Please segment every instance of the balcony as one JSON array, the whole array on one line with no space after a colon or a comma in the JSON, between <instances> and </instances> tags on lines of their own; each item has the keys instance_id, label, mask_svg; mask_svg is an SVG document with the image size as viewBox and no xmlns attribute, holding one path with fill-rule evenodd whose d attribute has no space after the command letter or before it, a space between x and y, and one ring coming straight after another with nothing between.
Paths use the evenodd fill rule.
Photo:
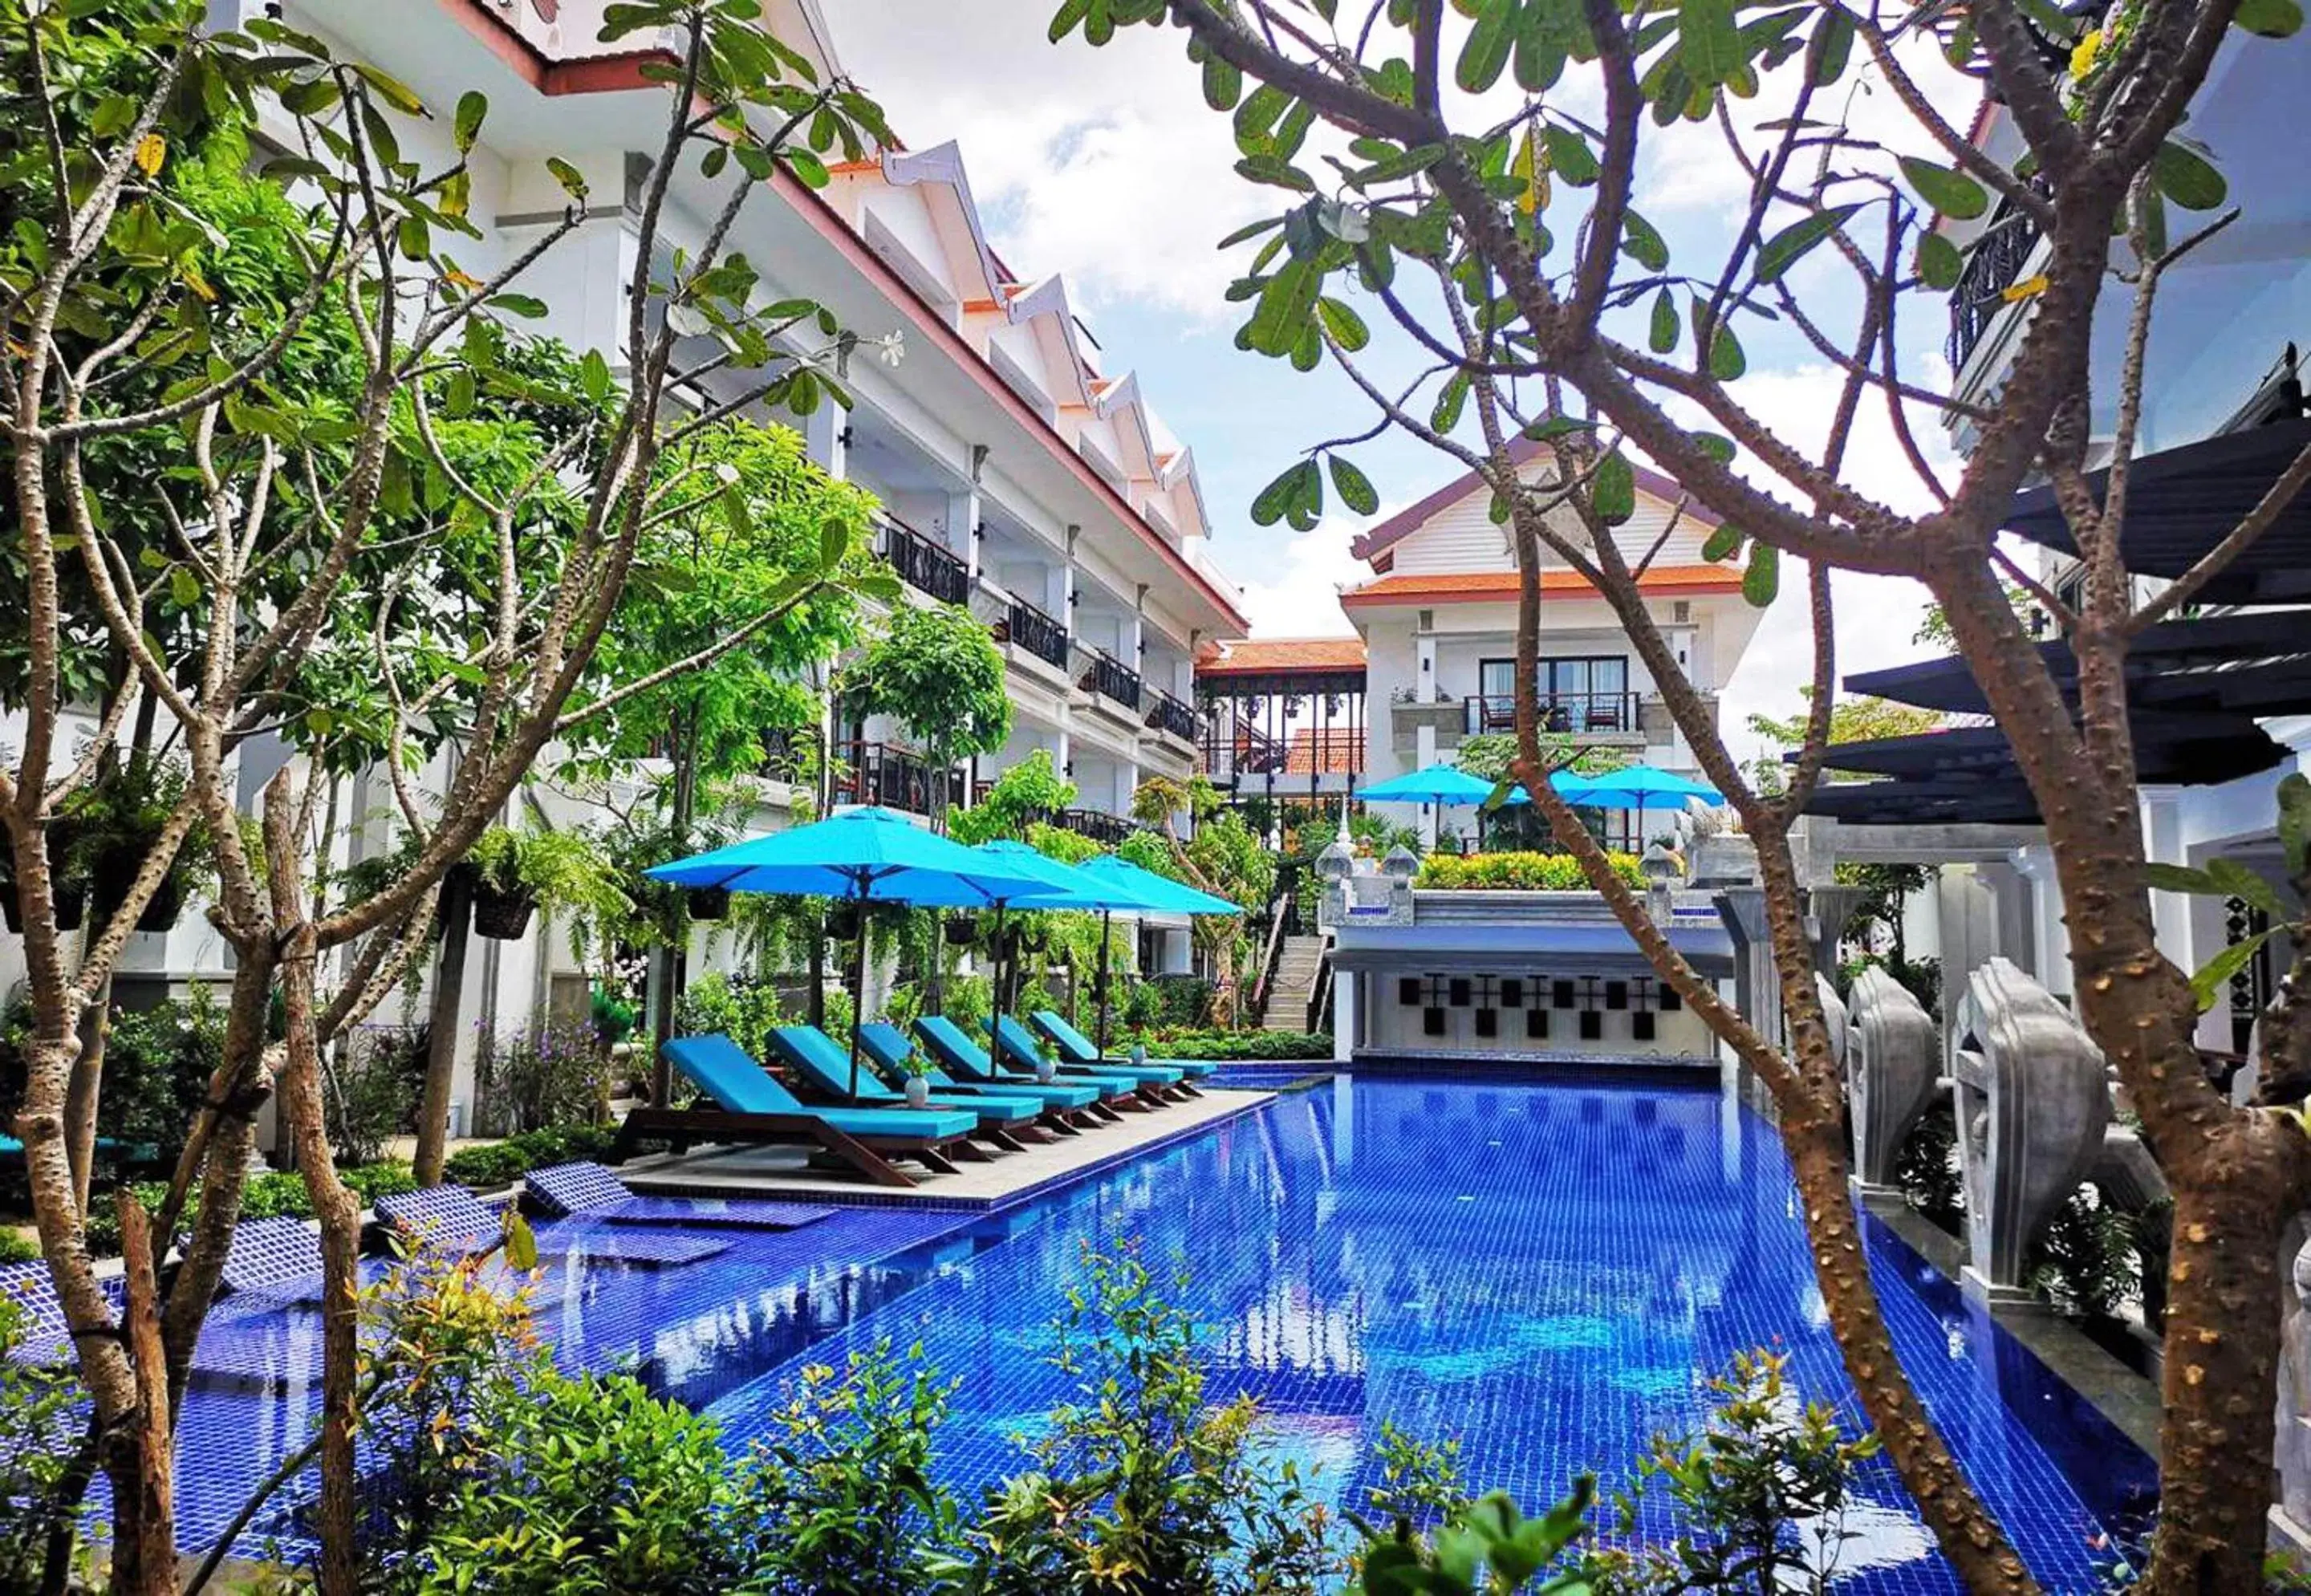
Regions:
<instances>
[{"instance_id":1,"label":"balcony","mask_svg":"<svg viewBox=\"0 0 2311 1596\"><path fill-rule=\"evenodd\" d=\"M1046 612L1019 598L1010 597L1004 619L999 624L1003 632L998 641L1007 641L1037 658L1062 670L1070 663L1070 641L1066 626Z\"/></svg>"},{"instance_id":2,"label":"balcony","mask_svg":"<svg viewBox=\"0 0 2311 1596\"><path fill-rule=\"evenodd\" d=\"M1119 846L1138 829L1137 824L1128 817L1094 810L1075 808L1059 812L1050 817L1050 824L1060 829L1078 834L1103 846Z\"/></svg>"},{"instance_id":3,"label":"balcony","mask_svg":"<svg viewBox=\"0 0 2311 1596\"><path fill-rule=\"evenodd\" d=\"M1633 737L1640 735L1639 694L1632 693L1542 695L1537 705L1541 730L1551 735ZM1469 736L1515 731L1515 702L1513 694L1472 695L1463 700L1461 730Z\"/></svg>"},{"instance_id":4,"label":"balcony","mask_svg":"<svg viewBox=\"0 0 2311 1596\"><path fill-rule=\"evenodd\" d=\"M1170 694L1155 690L1148 694L1150 703L1145 724L1150 728L1191 743L1195 742L1199 734L1198 716L1190 706Z\"/></svg>"},{"instance_id":5,"label":"balcony","mask_svg":"<svg viewBox=\"0 0 2311 1596\"><path fill-rule=\"evenodd\" d=\"M962 605L968 600L971 586L968 566L947 549L885 512L883 519L882 556L902 580L941 603Z\"/></svg>"},{"instance_id":6,"label":"balcony","mask_svg":"<svg viewBox=\"0 0 2311 1596\"><path fill-rule=\"evenodd\" d=\"M2004 292L2019 278L2041 236L2036 223L2002 200L1991 223L1969 250L1958 282L1950 295L1950 330L1946 349L1953 373L1963 371L1970 355L2001 312L2010 308Z\"/></svg>"},{"instance_id":7,"label":"balcony","mask_svg":"<svg viewBox=\"0 0 2311 1596\"><path fill-rule=\"evenodd\" d=\"M1099 650L1092 650L1092 663L1077 680L1077 686L1082 690L1104 699L1128 711L1138 711L1141 706L1143 690L1140 676L1110 655Z\"/></svg>"},{"instance_id":8,"label":"balcony","mask_svg":"<svg viewBox=\"0 0 2311 1596\"><path fill-rule=\"evenodd\" d=\"M837 746L842 763L832 787L836 805L875 805L927 816L943 813L952 799L961 798L964 781L955 771L942 771L912 752L882 743L853 742Z\"/></svg>"}]
</instances>

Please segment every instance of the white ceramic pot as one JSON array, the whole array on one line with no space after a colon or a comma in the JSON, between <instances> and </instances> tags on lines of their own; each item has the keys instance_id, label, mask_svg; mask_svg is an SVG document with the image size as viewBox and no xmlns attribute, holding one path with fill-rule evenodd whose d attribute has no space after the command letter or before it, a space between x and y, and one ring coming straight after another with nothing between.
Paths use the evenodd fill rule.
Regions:
<instances>
[{"instance_id":1,"label":"white ceramic pot","mask_svg":"<svg viewBox=\"0 0 2311 1596\"><path fill-rule=\"evenodd\" d=\"M930 1084L926 1077L920 1076L910 1076L905 1081L903 1088L905 1099L910 1105L917 1109L925 1108L929 1103Z\"/></svg>"},{"instance_id":2,"label":"white ceramic pot","mask_svg":"<svg viewBox=\"0 0 2311 1596\"><path fill-rule=\"evenodd\" d=\"M1050 1084L1055 1079L1057 1072L1055 1062L1049 1059L1042 1059L1038 1061L1036 1071L1036 1077L1042 1084Z\"/></svg>"}]
</instances>

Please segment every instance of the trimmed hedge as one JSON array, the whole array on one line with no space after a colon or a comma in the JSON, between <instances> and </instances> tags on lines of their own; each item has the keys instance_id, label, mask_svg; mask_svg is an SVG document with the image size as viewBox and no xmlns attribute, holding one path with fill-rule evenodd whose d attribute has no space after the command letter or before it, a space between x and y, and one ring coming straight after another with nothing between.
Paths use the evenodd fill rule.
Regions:
<instances>
[{"instance_id":1,"label":"trimmed hedge","mask_svg":"<svg viewBox=\"0 0 2311 1596\"><path fill-rule=\"evenodd\" d=\"M267 1172L250 1176L244 1188L240 1217L243 1221L282 1217L310 1218L314 1214L302 1174L295 1172ZM397 1159L341 1170L340 1178L366 1208L379 1198L413 1190L415 1185L410 1164ZM109 1199L92 1202L88 1221L89 1245L100 1256L118 1256L119 1246L117 1211ZM168 1185L162 1182L135 1182L131 1188L149 1213L157 1211L167 1198ZM199 1190L192 1190L179 1224L188 1232L199 1210Z\"/></svg>"},{"instance_id":2,"label":"trimmed hedge","mask_svg":"<svg viewBox=\"0 0 2311 1596\"><path fill-rule=\"evenodd\" d=\"M606 1161L615 1147L617 1133L614 1127L567 1126L518 1133L501 1141L466 1147L445 1161L444 1179L481 1190L497 1190L513 1183L532 1169L578 1160Z\"/></svg>"},{"instance_id":3,"label":"trimmed hedge","mask_svg":"<svg viewBox=\"0 0 2311 1596\"><path fill-rule=\"evenodd\" d=\"M1192 1030L1144 1037L1149 1059L1190 1059L1219 1061L1284 1061L1332 1059L1334 1041L1330 1033L1296 1032ZM1127 1037L1110 1051L1116 1053L1128 1053L1134 1039Z\"/></svg>"},{"instance_id":4,"label":"trimmed hedge","mask_svg":"<svg viewBox=\"0 0 2311 1596\"><path fill-rule=\"evenodd\" d=\"M1570 855L1531 852L1496 852L1461 856L1433 854L1424 860L1414 884L1416 888L1433 890L1592 891L1581 864ZM1642 887L1644 883L1636 855L1617 851L1608 855L1617 875L1632 886Z\"/></svg>"}]
</instances>

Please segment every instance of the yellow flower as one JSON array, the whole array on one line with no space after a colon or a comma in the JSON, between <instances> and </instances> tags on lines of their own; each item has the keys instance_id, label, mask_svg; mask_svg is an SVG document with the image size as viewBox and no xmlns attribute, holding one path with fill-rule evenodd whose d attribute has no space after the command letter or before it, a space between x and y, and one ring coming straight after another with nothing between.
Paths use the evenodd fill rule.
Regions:
<instances>
[{"instance_id":1,"label":"yellow flower","mask_svg":"<svg viewBox=\"0 0 2311 1596\"><path fill-rule=\"evenodd\" d=\"M2104 41L2104 34L2100 28L2088 31L2074 47L2070 58L2070 73L2073 82L2082 81L2092 69Z\"/></svg>"}]
</instances>

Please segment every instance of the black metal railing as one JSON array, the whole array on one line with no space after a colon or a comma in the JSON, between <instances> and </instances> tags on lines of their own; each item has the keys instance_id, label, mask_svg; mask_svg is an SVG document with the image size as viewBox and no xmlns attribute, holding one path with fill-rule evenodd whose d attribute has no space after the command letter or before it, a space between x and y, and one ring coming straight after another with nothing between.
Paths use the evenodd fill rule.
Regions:
<instances>
[{"instance_id":1,"label":"black metal railing","mask_svg":"<svg viewBox=\"0 0 2311 1596\"><path fill-rule=\"evenodd\" d=\"M904 581L941 602L961 605L968 600L971 584L967 564L945 547L894 518L885 516L881 554Z\"/></svg>"},{"instance_id":2,"label":"black metal railing","mask_svg":"<svg viewBox=\"0 0 2311 1596\"><path fill-rule=\"evenodd\" d=\"M1050 817L1050 823L1060 829L1076 833L1105 846L1120 845L1139 828L1129 817L1095 810L1077 808L1060 811Z\"/></svg>"},{"instance_id":3,"label":"black metal railing","mask_svg":"<svg viewBox=\"0 0 2311 1596\"><path fill-rule=\"evenodd\" d=\"M1139 675L1103 651L1092 650L1092 663L1078 680L1078 687L1106 698L1128 710L1138 710L1141 704L1142 685Z\"/></svg>"},{"instance_id":4,"label":"black metal railing","mask_svg":"<svg viewBox=\"0 0 2311 1596\"><path fill-rule=\"evenodd\" d=\"M1958 371L1999 315L2010 306L2004 292L2016 283L2041 236L2036 222L2003 201L1991 225L1970 249L1959 279L1950 296L1950 326L1947 352L1953 371Z\"/></svg>"},{"instance_id":5,"label":"black metal railing","mask_svg":"<svg viewBox=\"0 0 2311 1596\"><path fill-rule=\"evenodd\" d=\"M1149 693L1150 703L1146 723L1151 728L1168 733L1191 742L1197 738L1199 731L1198 719L1191 707L1168 693L1156 690Z\"/></svg>"},{"instance_id":6,"label":"black metal railing","mask_svg":"<svg viewBox=\"0 0 2311 1596\"><path fill-rule=\"evenodd\" d=\"M942 770L911 751L876 742L854 742L839 746L842 764L833 783L834 802L848 805L876 805L926 815L940 814L964 789L964 780L956 771Z\"/></svg>"},{"instance_id":7,"label":"black metal railing","mask_svg":"<svg viewBox=\"0 0 2311 1596\"><path fill-rule=\"evenodd\" d=\"M1053 616L1020 598L1009 598L1006 623L1009 641L1046 662L1064 670L1070 659L1070 642L1066 627Z\"/></svg>"},{"instance_id":8,"label":"black metal railing","mask_svg":"<svg viewBox=\"0 0 2311 1596\"><path fill-rule=\"evenodd\" d=\"M1634 733L1639 729L1639 695L1632 693L1549 693L1539 696L1537 708L1542 731L1565 734ZM1478 694L1464 700L1465 731L1469 736L1515 730L1515 700L1513 694Z\"/></svg>"},{"instance_id":9,"label":"black metal railing","mask_svg":"<svg viewBox=\"0 0 2311 1596\"><path fill-rule=\"evenodd\" d=\"M1288 746L1284 740L1273 737L1260 730L1240 726L1234 736L1234 771L1243 774L1265 774L1284 772L1287 761Z\"/></svg>"}]
</instances>

